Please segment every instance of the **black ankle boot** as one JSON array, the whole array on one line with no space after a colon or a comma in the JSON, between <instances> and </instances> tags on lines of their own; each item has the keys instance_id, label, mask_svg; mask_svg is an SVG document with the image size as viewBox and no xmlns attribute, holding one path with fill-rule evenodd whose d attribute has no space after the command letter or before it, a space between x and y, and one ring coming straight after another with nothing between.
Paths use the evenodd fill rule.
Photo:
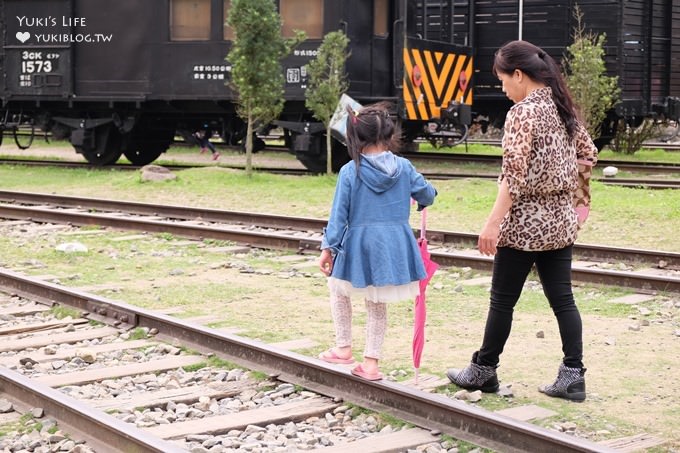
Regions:
<instances>
[{"instance_id":1,"label":"black ankle boot","mask_svg":"<svg viewBox=\"0 0 680 453\"><path fill-rule=\"evenodd\" d=\"M554 383L549 385L540 386L538 390L546 395L556 397L562 398L573 401L581 402L586 399L586 391L584 375L587 369L583 368L572 368L568 367L562 363L559 368L557 377Z\"/></svg>"},{"instance_id":2,"label":"black ankle boot","mask_svg":"<svg viewBox=\"0 0 680 453\"><path fill-rule=\"evenodd\" d=\"M463 369L449 369L446 373L451 382L465 389L472 390L480 390L486 393L493 393L498 391L499 387L496 371L497 366L489 366L479 365L476 363L478 352L474 352L470 365Z\"/></svg>"}]
</instances>

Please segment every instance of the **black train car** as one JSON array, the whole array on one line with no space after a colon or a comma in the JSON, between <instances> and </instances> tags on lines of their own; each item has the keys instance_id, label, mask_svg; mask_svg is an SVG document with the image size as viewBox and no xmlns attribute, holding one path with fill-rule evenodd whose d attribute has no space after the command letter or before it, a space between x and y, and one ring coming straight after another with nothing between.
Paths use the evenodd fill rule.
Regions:
<instances>
[{"instance_id":1,"label":"black train car","mask_svg":"<svg viewBox=\"0 0 680 453\"><path fill-rule=\"evenodd\" d=\"M323 128L305 107L306 63L314 57L325 33L342 28L351 40L346 70L350 84L348 94L363 104L384 99L395 101L407 143L422 137L438 144L450 144L464 138L471 120L500 124L510 104L490 70L494 51L507 41L520 38L536 43L559 60L572 39L574 5L580 4L588 30L607 34L606 57L609 73L618 76L623 99L614 114L635 120L661 112L677 120L680 82L676 76L680 69L680 4L671 0L458 0L436 1L396 0L275 0L283 21L283 35L292 36L294 29L303 29L309 38L282 62L286 80L284 110L277 124L284 127L287 146L310 170L325 170ZM28 122L69 140L88 161L102 166L117 161L121 154L137 165L151 162L167 149L176 131L215 130L230 144L239 144L244 138L244 125L234 112L235 95L226 84L231 66L225 59L230 47L233 32L224 25L231 0L0 0L0 69L2 73L0 127L8 131ZM346 149L333 145L334 168L347 160Z\"/></svg>"},{"instance_id":2,"label":"black train car","mask_svg":"<svg viewBox=\"0 0 680 453\"><path fill-rule=\"evenodd\" d=\"M680 114L677 102L680 95L680 2L672 0L571 0L567 1L543 0L499 0L495 1L465 1L456 3L455 22L462 32L457 38L474 48L475 64L473 109L477 118L487 118L497 125L501 125L504 113L510 105L500 90L499 82L491 73L494 52L508 40L523 39L540 46L559 62L563 59L567 48L573 41L573 33L576 22L573 13L577 3L583 14L583 23L587 31L606 34L605 61L609 75L617 75L621 93L621 100L608 120L621 116L634 124L649 116L663 114L677 121ZM472 17L474 21L471 34L465 35ZM614 132L605 126L603 134Z\"/></svg>"},{"instance_id":3,"label":"black train car","mask_svg":"<svg viewBox=\"0 0 680 453\"><path fill-rule=\"evenodd\" d=\"M176 130L190 131L208 128L219 132L224 140L235 145L243 140L244 125L234 112L235 93L228 86L230 66L226 60L233 31L224 25L231 1L227 0L0 0L1 49L0 69L4 75L0 93L2 101L1 127L15 131L18 124L32 123L58 137L69 138L75 149L91 163L104 165L116 162L122 153L135 164L150 163L169 147ZM449 139L465 132L457 114L467 111L455 99L468 106L473 102L470 81L472 75L471 48L451 43L453 0L437 3L437 13L424 21L418 19L417 2L404 0L277 0L285 36L292 36L294 28L304 30L308 37L284 62L286 103L278 124L285 126L286 142L304 164L317 171L325 168L326 151L321 128L305 107L306 63L314 57L325 33L342 28L351 40L351 55L346 65L350 86L348 94L362 103L386 99L394 100L410 140L427 133ZM346 150L339 146L333 153L336 168L347 159ZM436 32L437 41L426 37ZM443 109L450 119L441 119Z\"/></svg>"}]
</instances>

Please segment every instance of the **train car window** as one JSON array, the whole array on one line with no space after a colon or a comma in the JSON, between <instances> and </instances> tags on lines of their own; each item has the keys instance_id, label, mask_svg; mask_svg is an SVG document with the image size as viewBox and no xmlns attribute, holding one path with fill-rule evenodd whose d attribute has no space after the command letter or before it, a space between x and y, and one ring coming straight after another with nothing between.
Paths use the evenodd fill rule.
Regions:
<instances>
[{"instance_id":1,"label":"train car window","mask_svg":"<svg viewBox=\"0 0 680 453\"><path fill-rule=\"evenodd\" d=\"M223 3L223 40L233 40L235 36L232 27L228 26L226 23L229 14L229 10L231 5L231 0L224 0Z\"/></svg>"},{"instance_id":2,"label":"train car window","mask_svg":"<svg viewBox=\"0 0 680 453\"><path fill-rule=\"evenodd\" d=\"M389 32L388 26L389 6L389 0L374 0L374 32L373 32L375 36L386 37Z\"/></svg>"},{"instance_id":3,"label":"train car window","mask_svg":"<svg viewBox=\"0 0 680 453\"><path fill-rule=\"evenodd\" d=\"M207 40L210 38L210 6L211 0L170 0L170 39L174 41Z\"/></svg>"},{"instance_id":4,"label":"train car window","mask_svg":"<svg viewBox=\"0 0 680 453\"><path fill-rule=\"evenodd\" d=\"M282 33L284 37L294 37L294 30L304 30L308 39L321 39L323 36L323 0L280 0L280 14L282 21Z\"/></svg>"}]
</instances>

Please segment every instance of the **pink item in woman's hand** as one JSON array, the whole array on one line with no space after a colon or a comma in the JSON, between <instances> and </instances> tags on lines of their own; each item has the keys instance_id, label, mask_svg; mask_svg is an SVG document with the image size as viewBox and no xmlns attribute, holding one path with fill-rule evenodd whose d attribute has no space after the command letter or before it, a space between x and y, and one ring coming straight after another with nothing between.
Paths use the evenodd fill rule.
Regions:
<instances>
[{"instance_id":1,"label":"pink item in woman's hand","mask_svg":"<svg viewBox=\"0 0 680 453\"><path fill-rule=\"evenodd\" d=\"M584 206L580 206L575 208L574 208L576 212L578 220L579 225L581 225L585 222L588 217L590 209L589 207Z\"/></svg>"}]
</instances>

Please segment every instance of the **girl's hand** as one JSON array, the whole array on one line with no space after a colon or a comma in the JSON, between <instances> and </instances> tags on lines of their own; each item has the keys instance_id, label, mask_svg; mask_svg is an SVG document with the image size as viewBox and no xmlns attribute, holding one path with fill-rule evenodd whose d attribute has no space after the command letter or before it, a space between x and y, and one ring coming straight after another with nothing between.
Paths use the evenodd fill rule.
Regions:
<instances>
[{"instance_id":1,"label":"girl's hand","mask_svg":"<svg viewBox=\"0 0 680 453\"><path fill-rule=\"evenodd\" d=\"M330 249L324 249L321 253L319 260L319 264L321 272L325 275L328 276L331 274L333 265L333 257Z\"/></svg>"}]
</instances>

